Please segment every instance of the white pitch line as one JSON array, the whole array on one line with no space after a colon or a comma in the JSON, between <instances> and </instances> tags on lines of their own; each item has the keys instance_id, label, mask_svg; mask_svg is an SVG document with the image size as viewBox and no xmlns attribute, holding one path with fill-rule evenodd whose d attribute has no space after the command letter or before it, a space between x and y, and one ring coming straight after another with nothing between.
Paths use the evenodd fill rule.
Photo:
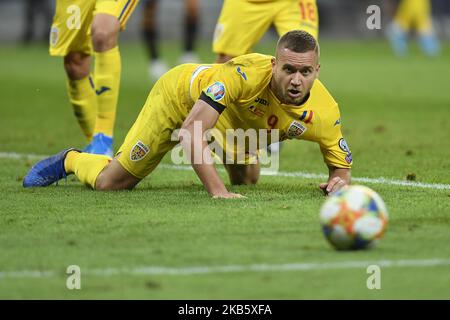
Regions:
<instances>
[{"instance_id":1,"label":"white pitch line","mask_svg":"<svg viewBox=\"0 0 450 320\"><path fill-rule=\"evenodd\" d=\"M100 276L105 277L119 275L168 275L179 276L209 274L236 273L253 272L251 273L266 272L314 271L321 270L352 269L361 269L366 268L370 265L376 265L383 268L425 267L446 266L450 266L450 259L429 259L425 260L390 260L368 261L317 262L307 263L271 264L233 265L213 266L197 266L173 268L175 267L149 266L130 268L125 267L121 268L88 269L81 268L81 275ZM53 277L57 275L63 275L63 272L30 270L25 270L21 271L0 271L0 279L5 278L44 278Z\"/></svg>"},{"instance_id":2,"label":"white pitch line","mask_svg":"<svg viewBox=\"0 0 450 320\"><path fill-rule=\"evenodd\" d=\"M448 184L425 183L390 179L382 177L378 178L358 177L352 177L353 182L399 186L406 187L411 187L441 190L450 190L450 185ZM269 171L263 168L261 171L261 175L284 177L294 177L308 179L324 179L328 178L328 175L303 172L285 172L281 171L277 172ZM12 152L0 152L0 158L7 159L21 159L38 160L49 156L34 154L24 154ZM192 167L187 165L179 165L161 164L157 167L173 170L192 171ZM219 171L224 171L224 169L219 169Z\"/></svg>"},{"instance_id":3,"label":"white pitch line","mask_svg":"<svg viewBox=\"0 0 450 320\"><path fill-rule=\"evenodd\" d=\"M352 182L391 185L422 188L441 190L450 190L450 185L446 184L441 184L425 183L405 181L399 180L395 180L382 177L378 178L358 177L352 177ZM262 167L261 171L261 175L266 176L291 177L295 177L307 179L327 179L328 175L324 174L320 174L303 172L286 172L280 171L276 172L264 170ZM158 167L174 170L191 171L192 169L190 166L162 164ZM226 170L223 169L217 169L222 172Z\"/></svg>"}]
</instances>

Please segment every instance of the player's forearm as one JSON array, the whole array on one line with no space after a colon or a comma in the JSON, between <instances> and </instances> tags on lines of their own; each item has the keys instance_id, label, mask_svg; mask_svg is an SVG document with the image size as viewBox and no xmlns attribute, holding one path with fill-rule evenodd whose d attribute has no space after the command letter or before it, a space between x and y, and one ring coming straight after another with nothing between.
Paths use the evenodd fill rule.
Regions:
<instances>
[{"instance_id":1,"label":"player's forearm","mask_svg":"<svg viewBox=\"0 0 450 320\"><path fill-rule=\"evenodd\" d=\"M350 170L351 169L330 167L329 170L329 177L328 182L329 182L334 179L332 178L338 177L344 181L346 185L349 185L351 181L351 175Z\"/></svg>"},{"instance_id":2,"label":"player's forearm","mask_svg":"<svg viewBox=\"0 0 450 320\"><path fill-rule=\"evenodd\" d=\"M194 136L193 131L191 127L187 127L185 131L180 134L180 138L181 144L189 159L194 170L203 184L208 193L213 196L223 194L228 192L226 188L215 169L209 148L206 142L201 139L202 135L200 137Z\"/></svg>"},{"instance_id":3,"label":"player's forearm","mask_svg":"<svg viewBox=\"0 0 450 320\"><path fill-rule=\"evenodd\" d=\"M215 196L227 193L228 191L219 176L213 164L191 164L194 170L203 184L208 193L212 196Z\"/></svg>"}]
</instances>

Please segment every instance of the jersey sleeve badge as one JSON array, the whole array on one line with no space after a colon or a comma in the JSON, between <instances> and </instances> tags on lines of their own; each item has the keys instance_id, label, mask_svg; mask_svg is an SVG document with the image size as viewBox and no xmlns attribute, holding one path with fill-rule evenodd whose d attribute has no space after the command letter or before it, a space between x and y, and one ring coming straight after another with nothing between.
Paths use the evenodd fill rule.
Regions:
<instances>
[{"instance_id":1,"label":"jersey sleeve badge","mask_svg":"<svg viewBox=\"0 0 450 320\"><path fill-rule=\"evenodd\" d=\"M341 150L347 153L345 159L348 164L351 164L352 162L352 154L349 148L347 143L344 138L341 138L338 143Z\"/></svg>"},{"instance_id":2,"label":"jersey sleeve badge","mask_svg":"<svg viewBox=\"0 0 450 320\"><path fill-rule=\"evenodd\" d=\"M215 82L207 88L206 93L206 95L215 101L220 101L225 95L226 89L225 91L225 86L223 83L219 82Z\"/></svg>"}]
</instances>

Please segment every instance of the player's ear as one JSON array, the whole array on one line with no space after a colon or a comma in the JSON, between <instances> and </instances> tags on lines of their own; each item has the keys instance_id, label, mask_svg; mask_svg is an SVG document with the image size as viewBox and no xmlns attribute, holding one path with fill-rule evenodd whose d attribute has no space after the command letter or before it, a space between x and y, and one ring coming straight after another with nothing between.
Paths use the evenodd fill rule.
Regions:
<instances>
[{"instance_id":1,"label":"player's ear","mask_svg":"<svg viewBox=\"0 0 450 320\"><path fill-rule=\"evenodd\" d=\"M322 66L318 63L316 67L316 79L319 78L320 70L320 66Z\"/></svg>"},{"instance_id":2,"label":"player's ear","mask_svg":"<svg viewBox=\"0 0 450 320\"><path fill-rule=\"evenodd\" d=\"M272 67L272 71L274 72L276 64L276 58L274 57L272 57L271 62Z\"/></svg>"}]
</instances>

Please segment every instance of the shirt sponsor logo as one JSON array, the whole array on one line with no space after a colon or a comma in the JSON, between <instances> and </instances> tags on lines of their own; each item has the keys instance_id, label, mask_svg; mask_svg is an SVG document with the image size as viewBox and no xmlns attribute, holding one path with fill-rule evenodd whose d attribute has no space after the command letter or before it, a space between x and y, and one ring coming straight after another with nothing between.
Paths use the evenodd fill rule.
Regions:
<instances>
[{"instance_id":1,"label":"shirt sponsor logo","mask_svg":"<svg viewBox=\"0 0 450 320\"><path fill-rule=\"evenodd\" d=\"M105 92L108 91L112 90L111 89L111 88L104 86L103 85L100 89L96 89L96 91L95 89L96 95L100 95Z\"/></svg>"},{"instance_id":2,"label":"shirt sponsor logo","mask_svg":"<svg viewBox=\"0 0 450 320\"><path fill-rule=\"evenodd\" d=\"M247 80L247 76L246 76L245 72L242 72L240 67L237 67L237 72L243 77L245 81Z\"/></svg>"},{"instance_id":3,"label":"shirt sponsor logo","mask_svg":"<svg viewBox=\"0 0 450 320\"><path fill-rule=\"evenodd\" d=\"M209 86L206 91L206 95L210 97L212 100L216 101L220 101L225 95L225 87L223 83L219 82L215 82L215 83Z\"/></svg>"},{"instance_id":4,"label":"shirt sponsor logo","mask_svg":"<svg viewBox=\"0 0 450 320\"><path fill-rule=\"evenodd\" d=\"M267 100L262 98L257 97L255 100L255 102L261 104L265 106L268 106L269 104Z\"/></svg>"},{"instance_id":5,"label":"shirt sponsor logo","mask_svg":"<svg viewBox=\"0 0 450 320\"><path fill-rule=\"evenodd\" d=\"M289 127L287 131L287 134L288 138L294 138L302 135L307 129L303 124L294 120Z\"/></svg>"},{"instance_id":6,"label":"shirt sponsor logo","mask_svg":"<svg viewBox=\"0 0 450 320\"><path fill-rule=\"evenodd\" d=\"M130 153L130 159L133 161L138 161L142 159L148 154L150 150L148 146L146 146L143 142L139 141L133 146L133 147Z\"/></svg>"}]
</instances>

